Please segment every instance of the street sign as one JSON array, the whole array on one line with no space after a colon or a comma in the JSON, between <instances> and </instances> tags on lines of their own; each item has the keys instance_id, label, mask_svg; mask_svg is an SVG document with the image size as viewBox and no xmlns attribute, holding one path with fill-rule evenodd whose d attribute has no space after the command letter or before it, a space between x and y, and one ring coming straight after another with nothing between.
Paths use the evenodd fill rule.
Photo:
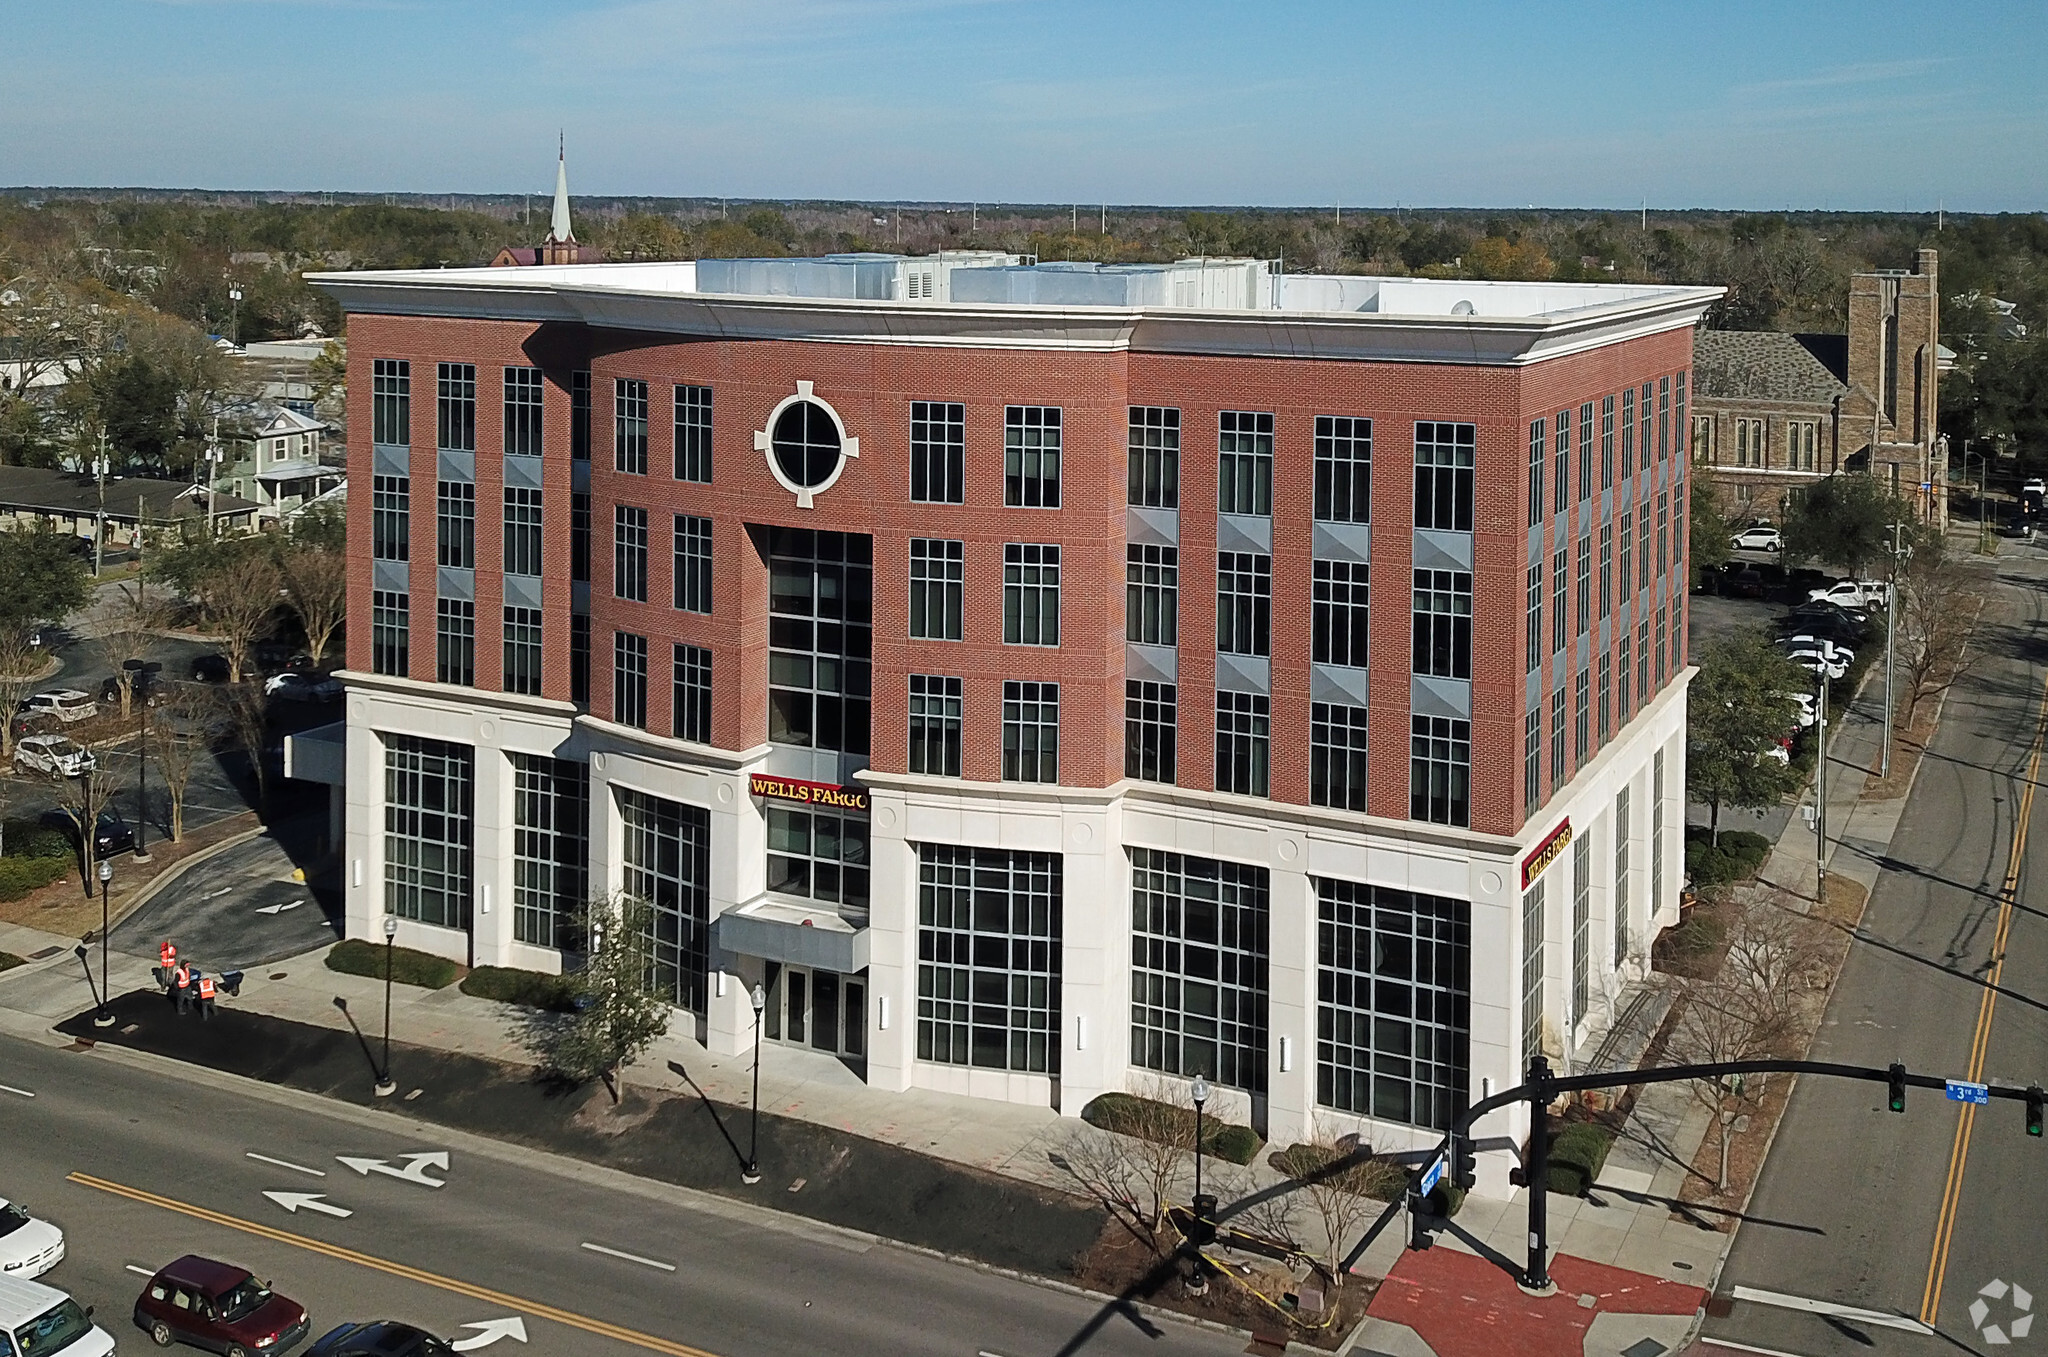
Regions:
<instances>
[{"instance_id":1,"label":"street sign","mask_svg":"<svg viewBox=\"0 0 2048 1357\"><path fill-rule=\"evenodd\" d=\"M1948 1079L1945 1086L1947 1100L1977 1104L1988 1104L1988 1086L1983 1083L1957 1079Z\"/></svg>"},{"instance_id":2,"label":"street sign","mask_svg":"<svg viewBox=\"0 0 2048 1357\"><path fill-rule=\"evenodd\" d=\"M1445 1168L1445 1159L1439 1154L1425 1171L1419 1183L1419 1191L1421 1195L1427 1196L1441 1182Z\"/></svg>"}]
</instances>

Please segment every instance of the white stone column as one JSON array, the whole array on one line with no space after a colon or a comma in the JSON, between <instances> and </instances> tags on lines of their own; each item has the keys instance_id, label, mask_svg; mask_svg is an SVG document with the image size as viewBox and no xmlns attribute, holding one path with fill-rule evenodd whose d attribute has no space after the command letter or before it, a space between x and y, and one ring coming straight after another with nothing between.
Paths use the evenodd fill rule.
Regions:
<instances>
[{"instance_id":1,"label":"white stone column","mask_svg":"<svg viewBox=\"0 0 2048 1357\"><path fill-rule=\"evenodd\" d=\"M745 773L720 771L708 775L708 807L711 837L708 916L714 927L718 916L759 895L765 878L765 818L746 793L747 779ZM712 1054L728 1056L751 1050L757 1037L751 995L755 986L764 983L765 967L758 958L740 958L712 946L705 1026L705 1045Z\"/></svg>"},{"instance_id":2,"label":"white stone column","mask_svg":"<svg viewBox=\"0 0 2048 1357\"><path fill-rule=\"evenodd\" d=\"M1068 807L1062 812L1062 866L1061 1011L1055 1049L1059 1052L1058 1111L1076 1117L1093 1097L1111 1087L1120 1087L1128 1057L1129 875L1119 836L1112 834L1112 817L1103 807Z\"/></svg>"},{"instance_id":3,"label":"white stone column","mask_svg":"<svg viewBox=\"0 0 2048 1357\"><path fill-rule=\"evenodd\" d=\"M1269 865L1268 1014L1266 1139L1279 1145L1308 1140L1315 1104L1315 1062L1318 984L1318 903L1307 869L1306 847L1300 835L1289 832L1272 835Z\"/></svg>"},{"instance_id":4,"label":"white stone column","mask_svg":"<svg viewBox=\"0 0 2048 1357\"><path fill-rule=\"evenodd\" d=\"M903 793L876 789L872 798L869 853L871 858L868 992L869 1018L867 1081L871 1088L900 1091L911 1087L917 1013L918 864L914 849L906 838L907 812Z\"/></svg>"},{"instance_id":5,"label":"white stone column","mask_svg":"<svg viewBox=\"0 0 2048 1357\"><path fill-rule=\"evenodd\" d=\"M385 777L383 743L370 723L370 699L353 695L348 702L345 738L344 831L342 842L344 910L344 936L351 938L381 938L381 921L384 903L384 799Z\"/></svg>"},{"instance_id":6,"label":"white stone column","mask_svg":"<svg viewBox=\"0 0 2048 1357\"><path fill-rule=\"evenodd\" d=\"M486 718L478 722L472 754L472 950L476 965L512 966L513 929L514 779L511 763L500 746L496 721Z\"/></svg>"}]
</instances>

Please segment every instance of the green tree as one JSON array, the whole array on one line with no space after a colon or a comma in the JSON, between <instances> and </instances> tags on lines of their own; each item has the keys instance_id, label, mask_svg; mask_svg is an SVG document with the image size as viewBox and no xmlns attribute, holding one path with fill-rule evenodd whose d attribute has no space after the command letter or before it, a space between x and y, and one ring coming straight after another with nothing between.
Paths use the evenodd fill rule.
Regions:
<instances>
[{"instance_id":1,"label":"green tree","mask_svg":"<svg viewBox=\"0 0 2048 1357\"><path fill-rule=\"evenodd\" d=\"M651 906L635 896L593 898L584 911L584 933L590 940L588 961L573 977L573 1011L536 1028L533 1040L546 1068L578 1083L601 1078L614 1104L620 1100L619 1071L666 1033L671 1009L670 998L654 989L653 929Z\"/></svg>"},{"instance_id":2,"label":"green tree","mask_svg":"<svg viewBox=\"0 0 2048 1357\"><path fill-rule=\"evenodd\" d=\"M1863 578L1866 565L1881 558L1889 548L1893 524L1906 523L1918 531L1918 512L1872 476L1857 472L1831 476L1788 497L1783 551L1789 559L1843 565L1852 577Z\"/></svg>"},{"instance_id":3,"label":"green tree","mask_svg":"<svg viewBox=\"0 0 2048 1357\"><path fill-rule=\"evenodd\" d=\"M1690 505L1689 548L1691 583L1697 585L1706 572L1717 569L1728 561L1731 554L1732 526L1720 507L1717 494L1711 487L1695 481Z\"/></svg>"},{"instance_id":4,"label":"green tree","mask_svg":"<svg viewBox=\"0 0 2048 1357\"><path fill-rule=\"evenodd\" d=\"M0 579L6 579L8 588L0 593L0 629L25 632L40 625L61 619L85 604L88 592L86 560L74 550L76 540L41 522L33 528L0 533Z\"/></svg>"},{"instance_id":5,"label":"green tree","mask_svg":"<svg viewBox=\"0 0 2048 1357\"><path fill-rule=\"evenodd\" d=\"M1806 674L1777 651L1761 633L1746 632L1711 643L1699 654L1697 672L1688 694L1687 770L1689 798L1710 807L1710 832L1718 845L1718 819L1723 805L1756 810L1775 805L1800 784L1800 774L1770 753L1796 724L1796 704L1792 696L1808 685Z\"/></svg>"},{"instance_id":6,"label":"green tree","mask_svg":"<svg viewBox=\"0 0 2048 1357\"><path fill-rule=\"evenodd\" d=\"M100 366L90 377L87 384L98 420L106 435L117 466L162 471L170 464L171 452L182 434L178 387L174 375L142 354L124 354Z\"/></svg>"}]
</instances>

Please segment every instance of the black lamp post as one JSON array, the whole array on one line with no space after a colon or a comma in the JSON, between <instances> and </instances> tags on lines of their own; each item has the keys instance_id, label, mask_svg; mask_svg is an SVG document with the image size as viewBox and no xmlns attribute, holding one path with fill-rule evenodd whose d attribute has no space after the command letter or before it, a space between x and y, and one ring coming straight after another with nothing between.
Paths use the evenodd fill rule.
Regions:
<instances>
[{"instance_id":1,"label":"black lamp post","mask_svg":"<svg viewBox=\"0 0 2048 1357\"><path fill-rule=\"evenodd\" d=\"M765 988L757 983L751 994L751 1004L755 1019L752 1104L749 1157L742 1171L743 1184L754 1185L760 1181L758 1154L759 1075L760 1069L762 1019L767 1001Z\"/></svg>"},{"instance_id":2,"label":"black lamp post","mask_svg":"<svg viewBox=\"0 0 2048 1357\"><path fill-rule=\"evenodd\" d=\"M159 662L128 659L122 666L130 675L130 699L137 704L139 725L137 816L135 831L134 856L138 861L150 861L150 856L146 849L147 800L146 791L147 744L149 732L147 712L149 685L153 676L161 671L162 666Z\"/></svg>"},{"instance_id":3,"label":"black lamp post","mask_svg":"<svg viewBox=\"0 0 2048 1357\"><path fill-rule=\"evenodd\" d=\"M390 1038L394 941L398 926L396 917L386 913L383 922L383 929L386 945L386 983L382 1069L373 1091L377 1097L387 1097L393 1095L396 1086L391 1074Z\"/></svg>"},{"instance_id":4,"label":"black lamp post","mask_svg":"<svg viewBox=\"0 0 2048 1357\"><path fill-rule=\"evenodd\" d=\"M100 1018L108 1016L98 989L94 985L89 960L89 948L82 943L74 949L74 954L80 961L94 999L96 1025L109 1025L100 1022Z\"/></svg>"},{"instance_id":5,"label":"black lamp post","mask_svg":"<svg viewBox=\"0 0 2048 1357\"><path fill-rule=\"evenodd\" d=\"M1206 1291L1206 1274L1200 1250L1211 1241L1212 1222L1216 1208L1214 1200L1203 1192L1202 1181L1203 1141L1203 1116L1210 1089L1205 1077L1198 1073L1192 1084L1191 1094L1195 1107L1195 1187L1192 1205L1191 1242L1195 1250L1189 1289L1192 1293L1200 1294Z\"/></svg>"},{"instance_id":6,"label":"black lamp post","mask_svg":"<svg viewBox=\"0 0 2048 1357\"><path fill-rule=\"evenodd\" d=\"M101 967L99 1005L94 1020L95 1027L108 1027L113 1025L116 1016L105 1006L110 993L108 977L108 936L110 920L109 893L113 870L112 862L103 857L98 863L97 871L103 910L103 921L100 936Z\"/></svg>"}]
</instances>

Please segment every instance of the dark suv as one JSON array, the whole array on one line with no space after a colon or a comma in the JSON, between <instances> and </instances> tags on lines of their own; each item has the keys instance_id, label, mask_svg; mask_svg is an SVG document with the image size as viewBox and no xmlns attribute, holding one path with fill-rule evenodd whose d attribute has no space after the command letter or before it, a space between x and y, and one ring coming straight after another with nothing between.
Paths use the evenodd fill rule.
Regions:
<instances>
[{"instance_id":1,"label":"dark suv","mask_svg":"<svg viewBox=\"0 0 2048 1357\"><path fill-rule=\"evenodd\" d=\"M167 1265L150 1279L135 1303L134 1321L161 1347L181 1341L232 1357L282 1353L304 1339L309 1331L309 1318L303 1306L275 1293L240 1266L188 1254Z\"/></svg>"},{"instance_id":2,"label":"dark suv","mask_svg":"<svg viewBox=\"0 0 2048 1357\"><path fill-rule=\"evenodd\" d=\"M342 1325L322 1336L307 1352L305 1357L454 1357L452 1348L443 1340L417 1327L395 1321L384 1320Z\"/></svg>"}]
</instances>

